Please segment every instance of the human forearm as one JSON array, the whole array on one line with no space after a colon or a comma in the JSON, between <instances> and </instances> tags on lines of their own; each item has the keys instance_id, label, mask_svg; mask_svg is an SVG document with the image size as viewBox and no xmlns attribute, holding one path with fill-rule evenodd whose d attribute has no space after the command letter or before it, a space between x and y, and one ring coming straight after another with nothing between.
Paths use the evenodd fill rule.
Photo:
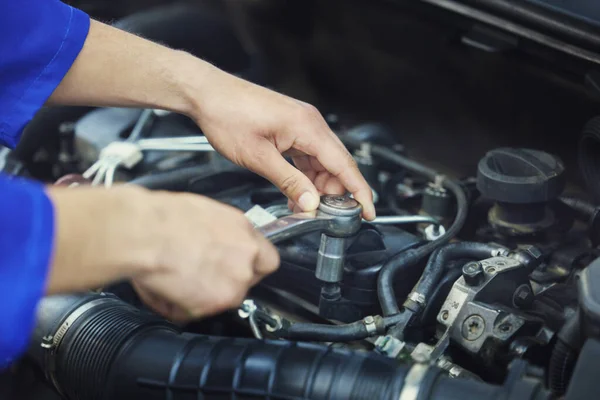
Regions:
<instances>
[{"instance_id":1,"label":"human forearm","mask_svg":"<svg viewBox=\"0 0 600 400\"><path fill-rule=\"evenodd\" d=\"M47 292L50 294L83 290L101 286L117 280L130 278L146 271L153 262L155 246L153 241L152 222L154 217L146 204L149 196L141 189L122 187L110 191L90 189L69 190L62 188L52 188L47 190L55 208L55 237L54 250L47 282Z\"/></svg>"},{"instance_id":2,"label":"human forearm","mask_svg":"<svg viewBox=\"0 0 600 400\"><path fill-rule=\"evenodd\" d=\"M201 96L201 82L215 67L186 53L168 48L93 20L84 46L76 61L49 100L49 104L141 107L165 109L188 115L193 114L196 103L196 98Z\"/></svg>"},{"instance_id":3,"label":"human forearm","mask_svg":"<svg viewBox=\"0 0 600 400\"><path fill-rule=\"evenodd\" d=\"M326 123L317 108L235 77L185 52L175 51L97 22L92 22L90 31L84 46L76 61L50 99L54 104L67 104L146 107L170 110L191 117L200 127L215 149L232 161L265 177L279 187L291 201L305 211L315 210L319 203L319 195L323 193L334 194L349 191L362 204L365 218L372 219L375 215L371 191L350 154ZM295 168L282 157L282 153L293 157Z\"/></svg>"}]
</instances>

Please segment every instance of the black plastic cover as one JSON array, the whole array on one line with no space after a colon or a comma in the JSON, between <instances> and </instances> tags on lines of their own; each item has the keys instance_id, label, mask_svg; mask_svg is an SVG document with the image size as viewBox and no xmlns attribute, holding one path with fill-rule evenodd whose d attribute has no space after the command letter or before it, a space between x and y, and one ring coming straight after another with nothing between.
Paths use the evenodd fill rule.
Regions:
<instances>
[{"instance_id":1,"label":"black plastic cover","mask_svg":"<svg viewBox=\"0 0 600 400\"><path fill-rule=\"evenodd\" d=\"M516 204L526 204L546 202L554 199L560 195L564 189L566 181L564 173L565 169L562 161L556 156L537 150L517 148L499 148L491 151L479 162L477 182L477 187L484 197L500 202Z\"/></svg>"},{"instance_id":2,"label":"black plastic cover","mask_svg":"<svg viewBox=\"0 0 600 400\"><path fill-rule=\"evenodd\" d=\"M600 258L597 259L581 272L578 283L579 301L580 308L584 318L583 324L587 335L592 335L596 336L600 334Z\"/></svg>"},{"instance_id":3,"label":"black plastic cover","mask_svg":"<svg viewBox=\"0 0 600 400\"><path fill-rule=\"evenodd\" d=\"M564 400L587 400L597 398L597 395L600 391L600 381L598 378L598 361L600 358L600 342L592 339L587 341L579 355L579 358L572 376L566 396Z\"/></svg>"}]
</instances>

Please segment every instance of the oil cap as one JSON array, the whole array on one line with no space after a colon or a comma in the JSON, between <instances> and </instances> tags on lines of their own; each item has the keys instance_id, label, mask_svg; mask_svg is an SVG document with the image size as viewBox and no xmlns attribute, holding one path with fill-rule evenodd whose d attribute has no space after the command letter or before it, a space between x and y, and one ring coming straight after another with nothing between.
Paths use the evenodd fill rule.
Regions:
<instances>
[{"instance_id":1,"label":"oil cap","mask_svg":"<svg viewBox=\"0 0 600 400\"><path fill-rule=\"evenodd\" d=\"M557 157L551 154L537 150L518 148L499 148L488 152L484 158L480 160L478 167L477 187L483 196L498 202L513 204L527 204L548 202L558 197L564 189L566 183L563 162Z\"/></svg>"}]
</instances>

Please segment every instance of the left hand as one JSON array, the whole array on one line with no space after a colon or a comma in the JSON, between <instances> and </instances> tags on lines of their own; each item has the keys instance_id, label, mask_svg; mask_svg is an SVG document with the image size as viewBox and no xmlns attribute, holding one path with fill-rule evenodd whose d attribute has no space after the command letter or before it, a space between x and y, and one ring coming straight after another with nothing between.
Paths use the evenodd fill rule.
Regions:
<instances>
[{"instance_id":1,"label":"left hand","mask_svg":"<svg viewBox=\"0 0 600 400\"><path fill-rule=\"evenodd\" d=\"M243 80L215 68L201 78L202 93L192 115L216 150L233 162L263 176L279 188L288 198L292 206L297 206L304 211L313 211L318 207L320 194L343 194L348 190L362 206L364 219L373 219L375 215L371 189L357 167L356 162L336 135L331 130L317 109L310 105ZM292 157L295 167L286 161L283 155Z\"/></svg>"}]
</instances>

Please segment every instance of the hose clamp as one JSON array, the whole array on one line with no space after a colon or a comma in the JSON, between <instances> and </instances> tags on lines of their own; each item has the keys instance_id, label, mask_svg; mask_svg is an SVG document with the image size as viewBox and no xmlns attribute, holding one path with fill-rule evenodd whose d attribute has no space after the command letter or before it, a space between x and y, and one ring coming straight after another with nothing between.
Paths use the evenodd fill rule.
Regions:
<instances>
[{"instance_id":1,"label":"hose clamp","mask_svg":"<svg viewBox=\"0 0 600 400\"><path fill-rule=\"evenodd\" d=\"M102 304L112 302L115 298L109 297L95 299L82 305L71 313L54 333L54 334L46 336L42 339L41 347L47 350L46 360L47 370L47 376L61 396L64 397L64 393L60 387L55 374L56 370L56 356L63 340L69 330L82 315L93 308Z\"/></svg>"},{"instance_id":2,"label":"hose clamp","mask_svg":"<svg viewBox=\"0 0 600 400\"><path fill-rule=\"evenodd\" d=\"M410 300L416 303L421 307L424 307L425 305L425 297L423 294L416 292L411 292L411 293L408 298Z\"/></svg>"},{"instance_id":3,"label":"hose clamp","mask_svg":"<svg viewBox=\"0 0 600 400\"><path fill-rule=\"evenodd\" d=\"M378 331L377 327L376 320L373 316L368 316L363 319L363 323L369 336L374 336Z\"/></svg>"},{"instance_id":4,"label":"hose clamp","mask_svg":"<svg viewBox=\"0 0 600 400\"><path fill-rule=\"evenodd\" d=\"M414 400L419 398L421 388L421 384L429 368L427 364L420 364L418 363L413 365L406 376L402 389L399 396L398 400Z\"/></svg>"}]
</instances>

